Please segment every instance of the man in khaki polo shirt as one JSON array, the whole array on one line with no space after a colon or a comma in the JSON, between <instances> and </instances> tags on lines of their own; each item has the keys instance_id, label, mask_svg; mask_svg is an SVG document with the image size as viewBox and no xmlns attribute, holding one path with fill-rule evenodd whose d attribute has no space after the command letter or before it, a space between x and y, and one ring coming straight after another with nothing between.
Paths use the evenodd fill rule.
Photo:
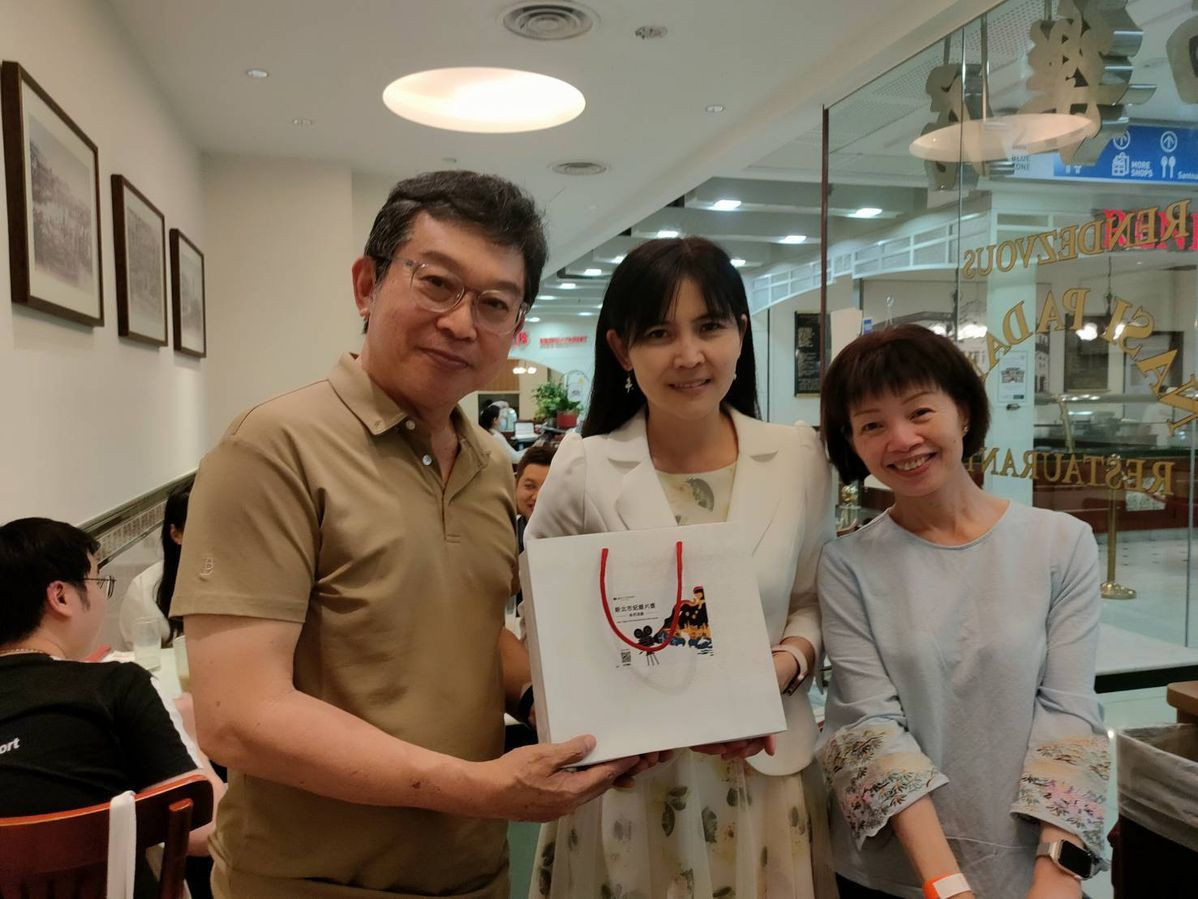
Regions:
<instances>
[{"instance_id":1,"label":"man in khaki polo shirt","mask_svg":"<svg viewBox=\"0 0 1198 899\"><path fill-rule=\"evenodd\" d=\"M393 896L507 897L505 818L552 820L602 792L633 765L632 759L573 772L564 769L591 750L592 737L502 754L504 704L515 707L528 674L501 623L515 563L511 471L488 437L456 408L461 397L486 385L499 370L537 289L547 250L539 219L527 196L500 178L442 171L397 183L375 222L364 254L351 267L357 308L367 327L360 356L343 355L326 379L263 403L240 415L201 465L193 495L172 614L184 615L201 746L231 770L213 841L215 893L222 897L278 899Z\"/></svg>"}]
</instances>

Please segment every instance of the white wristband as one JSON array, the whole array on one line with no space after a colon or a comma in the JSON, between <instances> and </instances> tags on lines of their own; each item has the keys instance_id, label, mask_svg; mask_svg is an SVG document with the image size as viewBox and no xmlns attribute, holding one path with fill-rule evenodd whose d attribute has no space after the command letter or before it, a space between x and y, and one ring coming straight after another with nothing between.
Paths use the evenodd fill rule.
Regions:
<instances>
[{"instance_id":1,"label":"white wristband","mask_svg":"<svg viewBox=\"0 0 1198 899\"><path fill-rule=\"evenodd\" d=\"M957 873L950 875L944 876L928 882L923 887L924 896L928 899L947 899L972 890L963 874Z\"/></svg>"}]
</instances>

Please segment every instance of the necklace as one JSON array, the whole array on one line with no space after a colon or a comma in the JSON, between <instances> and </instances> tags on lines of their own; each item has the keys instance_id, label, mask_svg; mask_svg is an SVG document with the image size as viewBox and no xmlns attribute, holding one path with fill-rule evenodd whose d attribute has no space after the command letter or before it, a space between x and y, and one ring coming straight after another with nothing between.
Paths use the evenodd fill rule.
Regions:
<instances>
[{"instance_id":1,"label":"necklace","mask_svg":"<svg viewBox=\"0 0 1198 899\"><path fill-rule=\"evenodd\" d=\"M35 654L50 655L44 651L35 649L27 649L22 648L18 649L0 650L0 656L4 656L20 654Z\"/></svg>"}]
</instances>

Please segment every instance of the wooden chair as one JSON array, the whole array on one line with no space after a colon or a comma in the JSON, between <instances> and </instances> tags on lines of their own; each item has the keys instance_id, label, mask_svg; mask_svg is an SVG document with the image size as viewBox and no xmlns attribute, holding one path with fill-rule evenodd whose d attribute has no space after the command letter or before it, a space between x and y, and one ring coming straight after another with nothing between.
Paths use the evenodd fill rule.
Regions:
<instances>
[{"instance_id":1,"label":"wooden chair","mask_svg":"<svg viewBox=\"0 0 1198 899\"><path fill-rule=\"evenodd\" d=\"M84 808L48 814L0 819L0 899L69 899L105 899L107 882L108 802ZM165 843L159 882L159 899L178 899L182 894L189 832L211 820L213 809L212 787L203 774L193 772L136 794L137 852L159 843Z\"/></svg>"}]
</instances>

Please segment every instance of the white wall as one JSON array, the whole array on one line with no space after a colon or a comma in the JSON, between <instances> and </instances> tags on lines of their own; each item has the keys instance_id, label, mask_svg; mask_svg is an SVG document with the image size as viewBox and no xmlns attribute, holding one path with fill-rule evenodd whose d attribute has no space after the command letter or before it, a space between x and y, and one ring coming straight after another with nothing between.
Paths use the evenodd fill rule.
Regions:
<instances>
[{"instance_id":1,"label":"white wall","mask_svg":"<svg viewBox=\"0 0 1198 899\"><path fill-rule=\"evenodd\" d=\"M753 330L758 366L759 393L766 394L765 379L768 372L768 409L763 405L763 416L769 421L790 425L801 420L815 427L819 421L819 396L814 394L794 396L795 312L819 312L820 290L814 289L797 295L768 308L768 342L762 339L764 329L760 324ZM853 281L846 276L828 284L827 301L828 311L855 306ZM821 335L826 340L828 335Z\"/></svg>"},{"instance_id":2,"label":"white wall","mask_svg":"<svg viewBox=\"0 0 1198 899\"><path fill-rule=\"evenodd\" d=\"M209 438L215 441L238 411L261 400L324 377L342 352L360 348L360 320L354 307L350 267L361 250L354 242L353 195L350 170L344 166L283 159L212 156L204 160L207 218L214 223L208 248Z\"/></svg>"},{"instance_id":3,"label":"white wall","mask_svg":"<svg viewBox=\"0 0 1198 899\"><path fill-rule=\"evenodd\" d=\"M398 179L359 173L354 173L351 178L352 202L352 243L357 255L362 252L376 216L385 202L390 191Z\"/></svg>"},{"instance_id":4,"label":"white wall","mask_svg":"<svg viewBox=\"0 0 1198 899\"><path fill-rule=\"evenodd\" d=\"M198 153L183 132L105 4L76 0L0 0L0 58L20 62L98 147L101 203L100 225L105 325L94 329L11 305L6 217L0 217L0 412L5 435L0 444L0 521L37 514L80 523L194 468L205 446L205 400L212 363L123 340L117 336L110 174L122 173L164 213L168 227L178 227L203 250L208 251ZM210 282L207 290L210 305L215 293Z\"/></svg>"}]
</instances>

